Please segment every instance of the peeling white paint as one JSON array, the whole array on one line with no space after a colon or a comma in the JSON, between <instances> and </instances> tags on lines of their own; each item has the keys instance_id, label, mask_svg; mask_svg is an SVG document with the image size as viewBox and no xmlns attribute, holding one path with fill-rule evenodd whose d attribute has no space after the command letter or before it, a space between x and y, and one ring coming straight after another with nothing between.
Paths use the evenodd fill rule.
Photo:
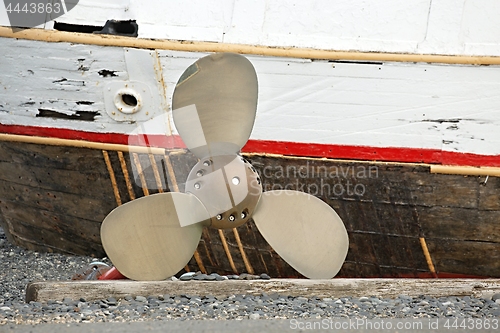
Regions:
<instances>
[{"instance_id":1,"label":"peeling white paint","mask_svg":"<svg viewBox=\"0 0 500 333\"><path fill-rule=\"evenodd\" d=\"M500 153L500 66L474 66L396 63L370 64L318 61L251 56L250 59L256 68L259 81L259 105L252 139L380 147L404 147L441 149L447 151L493 155ZM173 51L133 51L146 53L151 61L131 61L123 48L38 42L5 38L0 40L4 55L0 61L0 123L63 128L95 132L129 133L136 128L136 124L115 121L105 112L103 89L109 82L130 80L139 77L150 85L153 97L158 98L156 111L160 113L169 105L175 84L183 71L193 62L205 54ZM80 112L98 112L94 121L37 117L40 108L75 116ZM171 133L167 127L162 133Z\"/></svg>"}]
</instances>

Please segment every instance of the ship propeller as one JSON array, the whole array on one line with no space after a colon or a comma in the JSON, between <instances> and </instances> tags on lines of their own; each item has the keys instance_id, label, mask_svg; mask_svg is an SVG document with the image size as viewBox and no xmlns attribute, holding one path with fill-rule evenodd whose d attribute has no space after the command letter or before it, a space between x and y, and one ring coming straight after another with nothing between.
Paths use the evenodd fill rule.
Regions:
<instances>
[{"instance_id":1,"label":"ship propeller","mask_svg":"<svg viewBox=\"0 0 500 333\"><path fill-rule=\"evenodd\" d=\"M274 190L263 193L261 179L253 166L238 153L249 139L256 116L258 88L256 72L250 61L241 55L229 53L218 53L201 58L186 69L176 85L172 100L173 120L182 139L190 151L198 157L199 161L189 173L185 186L185 193L173 192L155 194L134 200L116 208L104 219L101 229L102 244L108 256L118 270L128 278L136 280L162 280L176 274L189 262L200 240L203 227L208 226L221 229L234 228L245 223L252 218L263 237L282 258L306 278L327 279L336 275L344 262L348 249L348 236L342 220L332 208L320 199L306 193L289 190Z\"/></svg>"}]
</instances>

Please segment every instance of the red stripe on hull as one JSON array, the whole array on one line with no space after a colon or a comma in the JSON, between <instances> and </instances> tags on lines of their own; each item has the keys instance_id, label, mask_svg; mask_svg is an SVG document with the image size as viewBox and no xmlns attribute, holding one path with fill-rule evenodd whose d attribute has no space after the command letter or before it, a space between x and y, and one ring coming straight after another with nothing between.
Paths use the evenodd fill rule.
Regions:
<instances>
[{"instance_id":1,"label":"red stripe on hull","mask_svg":"<svg viewBox=\"0 0 500 333\"><path fill-rule=\"evenodd\" d=\"M250 140L243 149L244 152L258 152L297 156L316 157L323 157L341 159L349 159L369 161L403 162L412 163L421 163L470 166L500 166L500 155L482 155L470 153L465 153L451 152L434 149L417 148L377 147L338 145L306 143L283 142L256 140Z\"/></svg>"},{"instance_id":2,"label":"red stripe on hull","mask_svg":"<svg viewBox=\"0 0 500 333\"><path fill-rule=\"evenodd\" d=\"M375 147L343 145L289 142L258 140L250 140L242 149L243 152L278 154L292 156L333 158L338 159L348 159L370 161L419 163L471 166L500 166L500 155L483 155L468 153L449 152L436 149L417 148ZM145 145L142 137L131 137L127 134L117 133L98 133L67 129L29 126L9 125L0 125L0 133L34 136L51 137L56 138L118 144L129 144ZM172 136L152 135L148 137L148 146L168 148L186 148L180 137L176 135Z\"/></svg>"}]
</instances>

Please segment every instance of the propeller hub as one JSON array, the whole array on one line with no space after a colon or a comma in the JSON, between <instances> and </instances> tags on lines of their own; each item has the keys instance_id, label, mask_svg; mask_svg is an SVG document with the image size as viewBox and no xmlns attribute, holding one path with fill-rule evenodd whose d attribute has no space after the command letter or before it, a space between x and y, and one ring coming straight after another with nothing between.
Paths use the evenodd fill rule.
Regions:
<instances>
[{"instance_id":1,"label":"propeller hub","mask_svg":"<svg viewBox=\"0 0 500 333\"><path fill-rule=\"evenodd\" d=\"M260 177L256 171L245 159L238 155L221 155L202 158L191 170L186 183L186 192L194 194L203 204L211 216L210 222L212 227L220 229L233 228L243 224L249 220L253 213L262 193L262 189Z\"/></svg>"}]
</instances>

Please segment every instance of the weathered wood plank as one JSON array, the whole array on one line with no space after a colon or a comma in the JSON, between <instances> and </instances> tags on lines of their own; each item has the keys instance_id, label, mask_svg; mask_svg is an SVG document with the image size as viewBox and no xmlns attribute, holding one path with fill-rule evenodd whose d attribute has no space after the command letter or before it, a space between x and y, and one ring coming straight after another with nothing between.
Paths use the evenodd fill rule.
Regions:
<instances>
[{"instance_id":1,"label":"weathered wood plank","mask_svg":"<svg viewBox=\"0 0 500 333\"><path fill-rule=\"evenodd\" d=\"M350 296L357 297L369 295L384 297L396 297L401 294L412 296L426 295L435 297L456 296L463 296L486 297L500 292L500 279L482 280L416 279L342 279L320 280L294 279L273 279L268 281L250 280L230 280L222 282L194 281L185 282L177 281L142 282L121 280L107 281L35 282L28 284L26 294L26 302L34 301L43 302L50 300L61 300L66 297L74 299L84 298L89 301L114 297L118 299L130 295L182 295L182 294L203 296L208 295L223 297L236 294L245 294L278 293L291 296L345 297Z\"/></svg>"},{"instance_id":2,"label":"weathered wood plank","mask_svg":"<svg viewBox=\"0 0 500 333\"><path fill-rule=\"evenodd\" d=\"M474 176L448 175L443 175L423 173L406 173L406 181L402 184L403 188L408 189L413 197L411 203L423 206L438 206L458 208L477 208L477 202L479 182L478 177Z\"/></svg>"},{"instance_id":3,"label":"weathered wood plank","mask_svg":"<svg viewBox=\"0 0 500 333\"><path fill-rule=\"evenodd\" d=\"M500 211L496 210L488 211L484 211L472 209L441 207L436 206L429 208L424 208L419 210L419 220L425 232L426 237L436 239L447 239L458 241L473 241L497 243L498 248L500 251Z\"/></svg>"},{"instance_id":4,"label":"weathered wood plank","mask_svg":"<svg viewBox=\"0 0 500 333\"><path fill-rule=\"evenodd\" d=\"M448 257L468 258L459 260L461 273L470 271L470 275L477 275L478 271L467 267L475 267L475 257L487 258L488 254L480 250L484 246L479 242L490 242L488 249L498 255L500 247L491 243L500 243L500 231L498 226L500 194L498 179L489 179L490 184L481 185L481 179L471 176L430 174L427 166L393 165L301 159L292 159L262 156L250 156L252 162L262 176L264 186L279 188L289 187L315 194L336 209L346 225L350 238L350 247L347 260L358 264L344 266L338 275L350 276L381 276L388 273L397 274L403 271L416 274L428 270L418 237L432 238L435 245L446 239L477 241L477 251L462 253L466 249L454 248L455 252ZM442 254L437 247L430 247L431 258L439 261ZM353 189L356 184L363 189L362 195L357 195ZM447 272L451 265L441 266L441 272ZM487 274L498 275L498 270L492 269Z\"/></svg>"},{"instance_id":5,"label":"weathered wood plank","mask_svg":"<svg viewBox=\"0 0 500 333\"><path fill-rule=\"evenodd\" d=\"M498 276L500 271L500 244L496 243L480 242L475 241L457 240L433 239L427 239L427 243L435 265L436 271L440 272L457 273L463 274L465 272L470 275L483 276Z\"/></svg>"},{"instance_id":6,"label":"weathered wood plank","mask_svg":"<svg viewBox=\"0 0 500 333\"><path fill-rule=\"evenodd\" d=\"M52 231L48 229L44 229L27 224L22 221L10 218L7 222L7 229L13 238L13 243L17 245L25 247L30 250L48 252L56 252L77 255L87 255L95 257L104 257L105 253L100 243L86 241L84 237L85 233L79 235L64 233L57 231Z\"/></svg>"},{"instance_id":7,"label":"weathered wood plank","mask_svg":"<svg viewBox=\"0 0 500 333\"><path fill-rule=\"evenodd\" d=\"M500 210L500 177L477 177L479 184L480 182L479 191L479 198L478 196L479 204L479 209L484 210Z\"/></svg>"},{"instance_id":8,"label":"weathered wood plank","mask_svg":"<svg viewBox=\"0 0 500 333\"><path fill-rule=\"evenodd\" d=\"M14 244L24 246L37 251L54 251L73 254L86 255L101 257L105 255L100 240L100 222L90 221L65 215L61 215L50 211L34 208L17 203L2 201L0 204L0 212L5 221L6 231L11 234Z\"/></svg>"},{"instance_id":9,"label":"weathered wood plank","mask_svg":"<svg viewBox=\"0 0 500 333\"><path fill-rule=\"evenodd\" d=\"M298 159L282 157L274 157L252 155L248 158L252 164L258 171L262 179L265 190L282 189L286 186L290 189L303 191L321 197L348 200L368 201L375 203L387 203L399 205L440 206L471 208L477 208L477 194L481 181L475 176L429 174L429 166L383 164L351 162L311 159ZM500 198L500 194L491 190L488 192L496 198Z\"/></svg>"},{"instance_id":10,"label":"weathered wood plank","mask_svg":"<svg viewBox=\"0 0 500 333\"><path fill-rule=\"evenodd\" d=\"M22 185L10 182L4 180L0 180L0 190L1 196L0 201L9 201L21 204L25 207L30 207L53 212L62 215L76 217L91 221L101 222L105 217L115 206L112 202L100 200L87 196L56 191L46 190L40 188Z\"/></svg>"},{"instance_id":11,"label":"weathered wood plank","mask_svg":"<svg viewBox=\"0 0 500 333\"><path fill-rule=\"evenodd\" d=\"M500 256L500 231L499 226L500 178L491 177L484 186L484 178L453 175L429 174L429 166L350 162L312 159L299 159L252 155L248 158L260 173L265 187L286 188L312 192L334 208L344 221L349 234L350 246L346 262L338 275L344 277L415 276L430 271L419 243L419 237L426 237L432 259L438 272L494 276L499 276L499 266L484 259ZM33 249L43 249L42 242L48 237L51 243L45 250L57 250L85 254L86 241L89 255L103 255L98 235L99 223L116 205L109 175L100 150L79 149L72 152L63 147L42 147L33 144L4 142L0 146L0 199L6 206L2 208L0 222L7 231L15 232L14 243ZM245 252L256 274L265 272L274 277L301 277L298 273L279 257L262 237L251 221L237 229ZM217 230L205 228L198 250L207 271L228 274L233 272ZM182 192L186 177L198 159L188 152L171 155L177 182ZM130 197L117 152L108 152L122 202L130 201ZM247 271L232 230L226 230L224 234L238 274ZM147 154L138 154L152 193L156 193L156 183ZM135 197L144 196L139 180L134 180L133 166L128 153L123 153ZM72 245L65 241L57 242L58 237L68 241L70 234L78 241ZM188 265L191 270L199 270L196 260L192 259ZM36 227L44 230L44 240L35 233ZM162 156L155 156L158 168L162 168ZM476 268L479 264L490 268Z\"/></svg>"},{"instance_id":12,"label":"weathered wood plank","mask_svg":"<svg viewBox=\"0 0 500 333\"><path fill-rule=\"evenodd\" d=\"M5 162L0 162L0 179L13 182L18 184L45 189L93 197L97 199L104 200L114 199L110 183L109 176L103 166L103 171L97 172L83 173L78 171L47 168L43 166L31 166L22 164Z\"/></svg>"},{"instance_id":13,"label":"weathered wood plank","mask_svg":"<svg viewBox=\"0 0 500 333\"><path fill-rule=\"evenodd\" d=\"M34 208L19 203L2 201L0 207L2 214L6 219L14 219L18 221L22 221L25 225L30 225L36 228L48 230L55 232L60 232L61 236L65 235L75 237L74 241L83 243L90 242L100 243L100 238L99 234L100 228L100 222L91 221L62 214L47 210Z\"/></svg>"},{"instance_id":14,"label":"weathered wood plank","mask_svg":"<svg viewBox=\"0 0 500 333\"><path fill-rule=\"evenodd\" d=\"M78 171L87 173L92 172L99 172L103 170L104 163L102 158L102 154L100 150L75 147L54 146L16 142L12 142L0 141L0 161L16 163L33 166L43 166L48 169L58 169Z\"/></svg>"}]
</instances>

